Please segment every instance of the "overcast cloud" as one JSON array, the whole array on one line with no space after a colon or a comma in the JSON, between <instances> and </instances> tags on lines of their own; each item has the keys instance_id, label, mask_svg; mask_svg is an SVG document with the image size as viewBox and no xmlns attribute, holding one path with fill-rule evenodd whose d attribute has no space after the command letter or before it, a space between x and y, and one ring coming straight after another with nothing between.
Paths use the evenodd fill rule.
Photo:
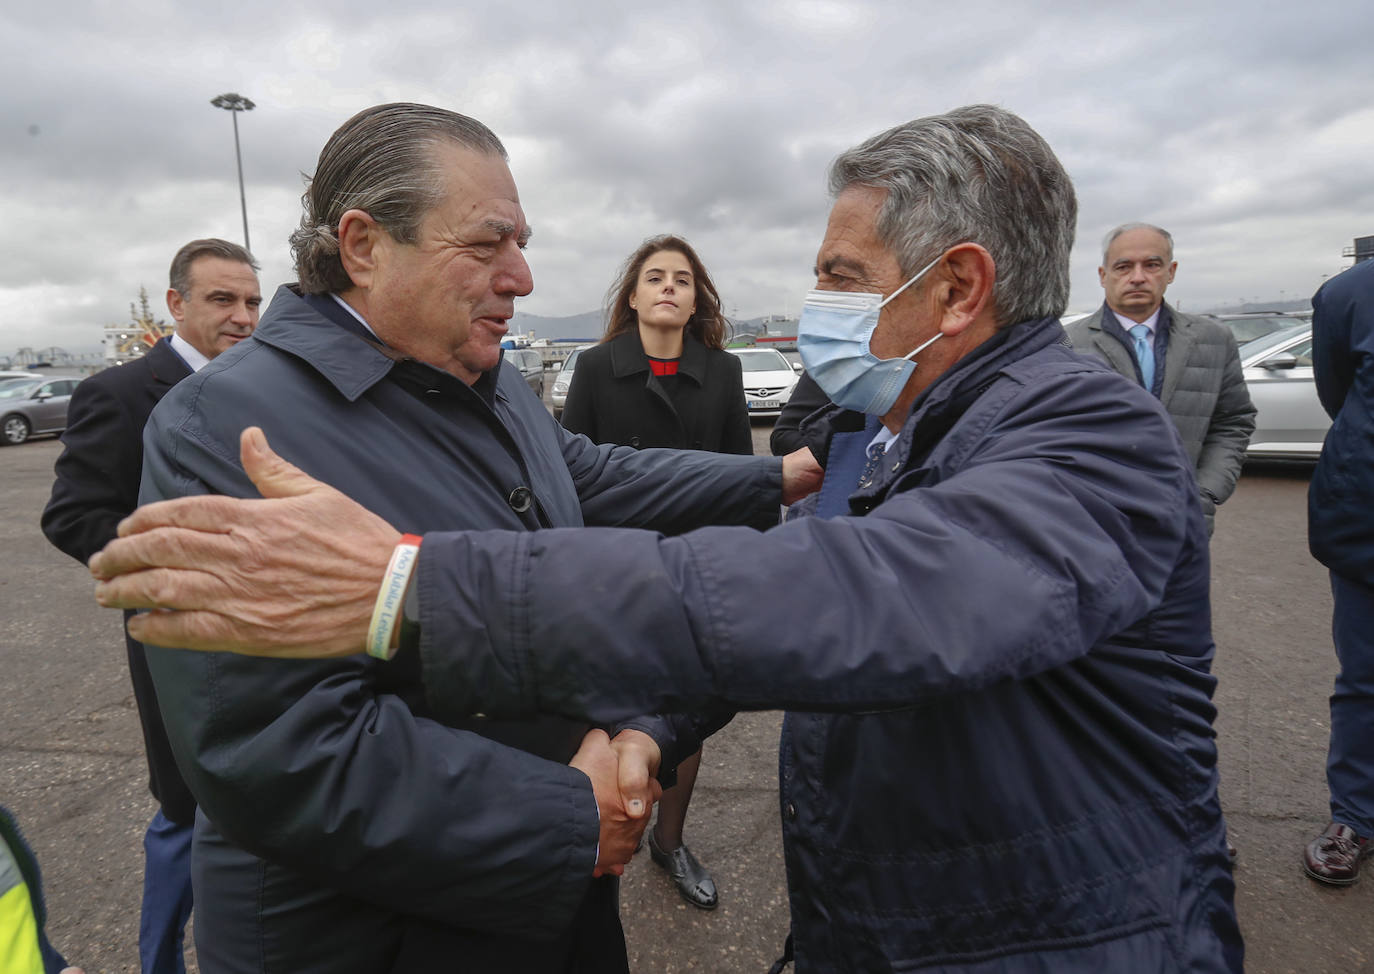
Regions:
<instances>
[{"instance_id":1,"label":"overcast cloud","mask_svg":"<svg viewBox=\"0 0 1374 974\"><path fill-rule=\"evenodd\" d=\"M837 152L890 125L971 102L997 103L1022 115L1049 140L1075 180L1080 208L1071 308L1088 311L1102 300L1096 274L1102 233L1127 219L1157 222L1174 232L1180 271L1169 297L1186 309L1305 296L1349 262L1340 256L1353 237L1374 233L1373 5L1367 3L1055 4L1051 14L1013 3L715 2L647 8L608 0L498 4L401 3L399 13L371 3L243 0L229 7L128 0L124 3L11 4L0 17L6 56L0 63L0 185L4 185L6 245L0 268L0 356L23 346L95 350L103 324L122 321L144 285L162 316L168 262L179 245L200 235L242 239L231 120L208 100L234 90L256 101L256 111L239 116L250 232L266 295L293 278L285 239L298 221L302 183L330 132L355 111L381 101L427 101L480 118L503 138L534 235L529 254L537 288L516 309L550 317L598 308L617 266L642 238L680 232L697 244L732 314L797 313L827 215L824 168Z\"/></svg>"}]
</instances>

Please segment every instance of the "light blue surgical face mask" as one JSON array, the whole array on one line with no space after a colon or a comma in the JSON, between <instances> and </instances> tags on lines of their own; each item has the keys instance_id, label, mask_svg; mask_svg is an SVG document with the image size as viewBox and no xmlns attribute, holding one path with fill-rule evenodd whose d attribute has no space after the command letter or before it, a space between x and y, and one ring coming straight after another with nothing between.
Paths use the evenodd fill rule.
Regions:
<instances>
[{"instance_id":1,"label":"light blue surgical face mask","mask_svg":"<svg viewBox=\"0 0 1374 974\"><path fill-rule=\"evenodd\" d=\"M871 337L878 323L882 308L929 272L944 257L943 253L886 298L877 293L811 290L805 300L798 324L797 347L807 371L832 402L847 409L880 416L890 411L916 367L913 357L943 335L938 333L902 358L881 360L871 352Z\"/></svg>"}]
</instances>

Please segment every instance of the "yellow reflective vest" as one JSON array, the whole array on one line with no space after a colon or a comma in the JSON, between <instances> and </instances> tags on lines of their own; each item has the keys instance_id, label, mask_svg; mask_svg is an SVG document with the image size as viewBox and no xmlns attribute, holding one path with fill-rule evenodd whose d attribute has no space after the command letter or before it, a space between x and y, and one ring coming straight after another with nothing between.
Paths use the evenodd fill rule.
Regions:
<instances>
[{"instance_id":1,"label":"yellow reflective vest","mask_svg":"<svg viewBox=\"0 0 1374 974\"><path fill-rule=\"evenodd\" d=\"M45 946L50 959L57 960L43 938L42 929L44 914L36 862L21 837L12 817L0 806L0 974L45 974Z\"/></svg>"}]
</instances>

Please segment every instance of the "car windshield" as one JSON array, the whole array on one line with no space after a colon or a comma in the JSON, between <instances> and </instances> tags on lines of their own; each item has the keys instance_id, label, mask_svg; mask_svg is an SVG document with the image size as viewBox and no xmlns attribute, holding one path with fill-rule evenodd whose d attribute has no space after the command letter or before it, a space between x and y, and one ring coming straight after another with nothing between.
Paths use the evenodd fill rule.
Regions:
<instances>
[{"instance_id":1,"label":"car windshield","mask_svg":"<svg viewBox=\"0 0 1374 974\"><path fill-rule=\"evenodd\" d=\"M743 371L748 372L791 371L791 366L783 355L775 349L749 349L745 350L735 350L734 354L741 358Z\"/></svg>"},{"instance_id":2,"label":"car windshield","mask_svg":"<svg viewBox=\"0 0 1374 974\"><path fill-rule=\"evenodd\" d=\"M1223 318L1222 320L1232 331L1239 344L1245 344L1279 331L1296 323L1293 318L1277 316L1255 316L1240 318Z\"/></svg>"},{"instance_id":3,"label":"car windshield","mask_svg":"<svg viewBox=\"0 0 1374 974\"><path fill-rule=\"evenodd\" d=\"M1281 345L1307 330L1308 326L1301 324L1296 324L1261 336L1253 340L1243 343L1240 351L1243 358L1248 361L1272 349Z\"/></svg>"},{"instance_id":4,"label":"car windshield","mask_svg":"<svg viewBox=\"0 0 1374 974\"><path fill-rule=\"evenodd\" d=\"M577 348L569 354L562 367L563 372L567 372L572 370L577 359L584 349L582 348Z\"/></svg>"},{"instance_id":5,"label":"car windshield","mask_svg":"<svg viewBox=\"0 0 1374 974\"><path fill-rule=\"evenodd\" d=\"M30 392L38 383L31 379L11 379L7 380L0 380L0 399L18 399L27 398Z\"/></svg>"}]
</instances>

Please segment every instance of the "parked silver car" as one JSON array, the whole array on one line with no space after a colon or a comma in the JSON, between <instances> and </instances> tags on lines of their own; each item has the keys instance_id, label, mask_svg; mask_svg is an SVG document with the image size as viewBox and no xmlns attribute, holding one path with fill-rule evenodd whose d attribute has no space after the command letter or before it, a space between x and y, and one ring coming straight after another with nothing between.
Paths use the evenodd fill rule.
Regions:
<instances>
[{"instance_id":1,"label":"parked silver car","mask_svg":"<svg viewBox=\"0 0 1374 974\"><path fill-rule=\"evenodd\" d=\"M504 354L505 358L516 366L533 392L542 400L544 388L544 365L542 356L538 350L529 348L506 349Z\"/></svg>"},{"instance_id":2,"label":"parked silver car","mask_svg":"<svg viewBox=\"0 0 1374 974\"><path fill-rule=\"evenodd\" d=\"M1252 400L1257 408L1256 426L1246 456L1257 459L1316 460L1331 422L1317 397L1312 358L1312 329L1310 324L1300 324L1272 332L1241 346L1240 355L1245 378Z\"/></svg>"},{"instance_id":3,"label":"parked silver car","mask_svg":"<svg viewBox=\"0 0 1374 974\"><path fill-rule=\"evenodd\" d=\"M1305 319L1297 315L1286 312L1275 311L1273 312L1254 312L1211 314L1203 316L1217 320L1232 330L1238 344L1243 345L1282 330L1307 323Z\"/></svg>"},{"instance_id":4,"label":"parked silver car","mask_svg":"<svg viewBox=\"0 0 1374 974\"><path fill-rule=\"evenodd\" d=\"M68 407L72 393L82 378L39 376L0 380L0 444L15 445L22 443L33 435L55 433L59 434L66 429Z\"/></svg>"},{"instance_id":5,"label":"parked silver car","mask_svg":"<svg viewBox=\"0 0 1374 974\"><path fill-rule=\"evenodd\" d=\"M567 357L554 381L550 399L555 417L560 417L565 405L568 392L577 360L582 352L592 345L583 345L573 350Z\"/></svg>"}]
</instances>

